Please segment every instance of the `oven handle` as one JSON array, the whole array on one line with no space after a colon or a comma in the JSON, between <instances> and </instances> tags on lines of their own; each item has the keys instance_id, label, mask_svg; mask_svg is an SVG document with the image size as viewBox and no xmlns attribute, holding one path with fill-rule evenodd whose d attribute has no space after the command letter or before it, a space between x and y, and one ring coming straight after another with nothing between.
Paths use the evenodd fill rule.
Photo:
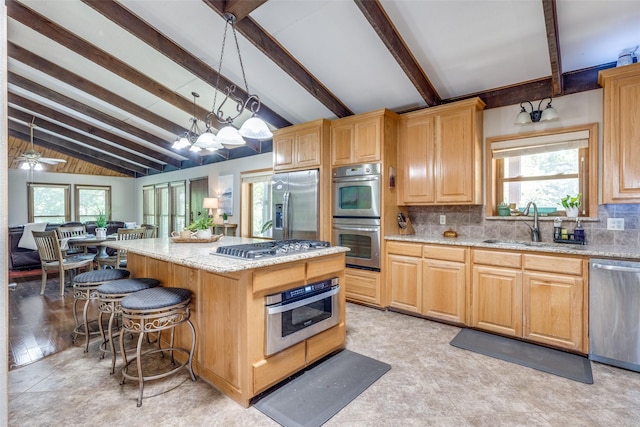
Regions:
<instances>
[{"instance_id":1,"label":"oven handle","mask_svg":"<svg viewBox=\"0 0 640 427\"><path fill-rule=\"evenodd\" d=\"M374 181L378 181L380 180L380 175L374 175L376 176L355 177L346 177L334 178L333 181L334 183L351 182Z\"/></svg>"},{"instance_id":2,"label":"oven handle","mask_svg":"<svg viewBox=\"0 0 640 427\"><path fill-rule=\"evenodd\" d=\"M307 305L311 303L319 301L328 297L336 295L339 291L339 286L336 286L330 290L326 292L321 293L312 297L304 299L290 303L281 303L271 306L266 307L268 315L277 314Z\"/></svg>"},{"instance_id":3,"label":"oven handle","mask_svg":"<svg viewBox=\"0 0 640 427\"><path fill-rule=\"evenodd\" d=\"M334 224L333 229L338 230L352 231L367 232L378 232L380 228L379 227L373 228L364 227L352 226L341 226L335 225Z\"/></svg>"}]
</instances>

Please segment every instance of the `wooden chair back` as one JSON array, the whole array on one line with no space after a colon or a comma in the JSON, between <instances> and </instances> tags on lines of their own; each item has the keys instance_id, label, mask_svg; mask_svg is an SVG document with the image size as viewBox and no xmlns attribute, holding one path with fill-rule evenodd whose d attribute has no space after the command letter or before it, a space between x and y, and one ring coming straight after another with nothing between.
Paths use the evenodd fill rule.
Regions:
<instances>
[{"instance_id":1,"label":"wooden chair back","mask_svg":"<svg viewBox=\"0 0 640 427\"><path fill-rule=\"evenodd\" d=\"M157 237L157 232L158 226L151 224L142 224L141 227L145 229L145 234L144 238L153 238Z\"/></svg>"},{"instance_id":2,"label":"wooden chair back","mask_svg":"<svg viewBox=\"0 0 640 427\"><path fill-rule=\"evenodd\" d=\"M36 231L32 231L35 243L38 250L41 261L46 263L49 262L62 262L63 257L58 238L58 236L55 230L45 231L40 232Z\"/></svg>"},{"instance_id":3,"label":"wooden chair back","mask_svg":"<svg viewBox=\"0 0 640 427\"><path fill-rule=\"evenodd\" d=\"M61 226L56 229L57 234L59 239L69 238L83 236L87 234L85 225L77 225L75 226ZM68 244L68 248L65 253L69 255L76 254L87 253L87 246L75 246L72 244Z\"/></svg>"}]
</instances>

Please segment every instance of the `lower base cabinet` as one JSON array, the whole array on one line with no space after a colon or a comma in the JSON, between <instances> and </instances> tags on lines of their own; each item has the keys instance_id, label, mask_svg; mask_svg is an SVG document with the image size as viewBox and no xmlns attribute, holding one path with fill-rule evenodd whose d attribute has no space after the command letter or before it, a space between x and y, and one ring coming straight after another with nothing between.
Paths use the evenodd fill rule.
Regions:
<instances>
[{"instance_id":1,"label":"lower base cabinet","mask_svg":"<svg viewBox=\"0 0 640 427\"><path fill-rule=\"evenodd\" d=\"M381 281L381 273L372 271L347 268L345 270L345 287L346 297L348 301L356 302L377 307L384 307L386 304L384 300L384 294Z\"/></svg>"}]
</instances>

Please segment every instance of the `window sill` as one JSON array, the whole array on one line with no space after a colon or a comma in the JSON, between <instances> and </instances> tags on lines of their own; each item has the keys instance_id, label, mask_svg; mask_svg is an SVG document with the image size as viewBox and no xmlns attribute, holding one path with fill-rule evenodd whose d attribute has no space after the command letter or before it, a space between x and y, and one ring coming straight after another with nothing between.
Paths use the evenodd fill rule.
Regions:
<instances>
[{"instance_id":1,"label":"window sill","mask_svg":"<svg viewBox=\"0 0 640 427\"><path fill-rule=\"evenodd\" d=\"M558 216L554 215L546 216L540 216L539 214L538 219L540 221L547 221L554 222L555 218L559 218L563 221L575 221L579 219L583 222L600 222L600 218L596 217L585 217L571 218L564 216ZM484 218L487 220L493 220L516 221L533 220L534 216L488 216Z\"/></svg>"}]
</instances>

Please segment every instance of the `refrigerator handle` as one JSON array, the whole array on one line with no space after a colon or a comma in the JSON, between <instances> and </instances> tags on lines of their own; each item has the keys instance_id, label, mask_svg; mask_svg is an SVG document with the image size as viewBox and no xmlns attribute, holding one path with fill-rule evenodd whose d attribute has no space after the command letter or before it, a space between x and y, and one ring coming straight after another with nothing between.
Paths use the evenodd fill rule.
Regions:
<instances>
[{"instance_id":1,"label":"refrigerator handle","mask_svg":"<svg viewBox=\"0 0 640 427\"><path fill-rule=\"evenodd\" d=\"M290 193L291 192L287 191L284 193L283 200L283 240L289 240L289 205Z\"/></svg>"}]
</instances>

